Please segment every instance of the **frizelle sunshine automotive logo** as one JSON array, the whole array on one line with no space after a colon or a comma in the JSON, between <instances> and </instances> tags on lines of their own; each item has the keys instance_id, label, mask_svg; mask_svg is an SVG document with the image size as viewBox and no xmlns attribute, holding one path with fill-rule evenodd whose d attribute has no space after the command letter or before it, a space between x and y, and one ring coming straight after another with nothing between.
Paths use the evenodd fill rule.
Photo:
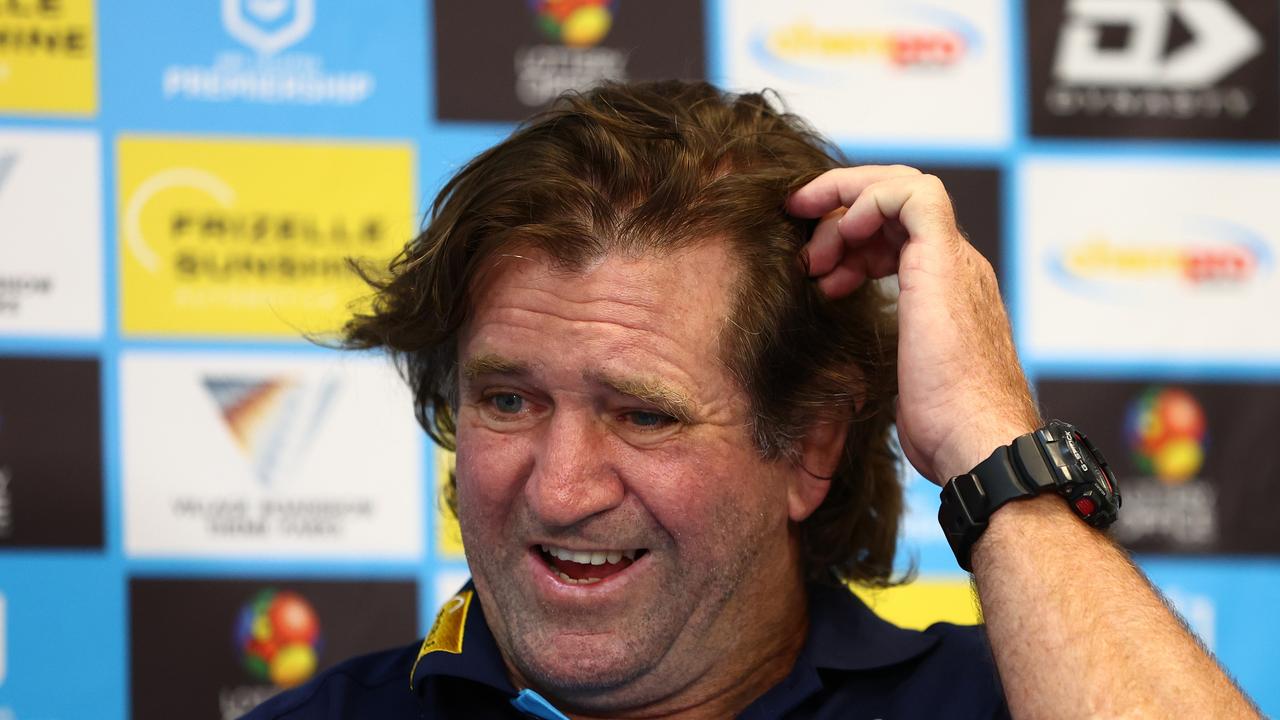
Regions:
<instances>
[{"instance_id":1,"label":"frizelle sunshine automotive logo","mask_svg":"<svg viewBox=\"0 0 1280 720\"><path fill-rule=\"evenodd\" d=\"M97 110L97 48L94 0L6 0L0 3L0 111L39 112L91 115Z\"/></svg>"},{"instance_id":2,"label":"frizelle sunshine automotive logo","mask_svg":"<svg viewBox=\"0 0 1280 720\"><path fill-rule=\"evenodd\" d=\"M1207 439L1207 424L1204 412L1193 396L1185 390L1173 387L1151 387L1131 404L1126 421L1126 433L1135 464L1139 470L1153 476L1170 485L1182 484L1196 476L1203 464Z\"/></svg>"},{"instance_id":3,"label":"frizelle sunshine automotive logo","mask_svg":"<svg viewBox=\"0 0 1280 720\"><path fill-rule=\"evenodd\" d=\"M290 143L124 137L118 145L119 228L122 280L122 325L129 333L297 336L301 333L328 333L338 329L351 312L349 304L369 291L348 265L348 260L383 265L408 239L414 224L412 150L406 145Z\"/></svg>"},{"instance_id":4,"label":"frizelle sunshine automotive logo","mask_svg":"<svg viewBox=\"0 0 1280 720\"><path fill-rule=\"evenodd\" d=\"M1172 292L1226 291L1248 287L1273 271L1274 259L1266 239L1251 229L1235 223L1215 219L1195 218L1178 224L1146 231L1096 232L1078 242L1067 244L1050 257L1050 269L1062 284L1093 295L1100 293L1123 294L1127 291L1163 289Z\"/></svg>"},{"instance_id":5,"label":"frizelle sunshine automotive logo","mask_svg":"<svg viewBox=\"0 0 1280 720\"><path fill-rule=\"evenodd\" d=\"M269 588L261 591L242 607L238 615L235 630L235 643L246 671L255 680L269 682L280 688L294 687L304 682L314 674L321 645L320 621L317 614L308 601L297 593Z\"/></svg>"}]
</instances>

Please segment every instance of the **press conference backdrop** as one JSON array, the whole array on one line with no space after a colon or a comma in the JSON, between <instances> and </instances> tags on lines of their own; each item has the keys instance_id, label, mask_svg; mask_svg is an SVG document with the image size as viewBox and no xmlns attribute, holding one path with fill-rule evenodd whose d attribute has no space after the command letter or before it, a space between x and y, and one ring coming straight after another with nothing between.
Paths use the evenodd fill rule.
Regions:
<instances>
[{"instance_id":1,"label":"press conference backdrop","mask_svg":"<svg viewBox=\"0 0 1280 720\"><path fill-rule=\"evenodd\" d=\"M466 0L360 3L331 0L0 0L0 719L230 717L348 655L414 640L467 573L455 529L437 510L437 487L449 464L414 425L407 392L379 357L337 355L301 338L337 328L363 291L344 259L386 260L416 231L432 194L453 171L559 92L603 79L707 78L737 90L771 87L861 162L909 162L939 174L951 188L967 233L1000 270L1023 357L1047 414L1070 419L1093 434L1119 472L1126 507L1115 532L1195 631L1269 713L1280 713L1280 560L1280 469L1274 436L1280 421L1280 213L1280 4L1261 0L926 0L914 1ZM904 562L915 560L921 580L898 591L867 595L879 612L908 624L975 619L972 598L935 525L936 489L909 472Z\"/></svg>"}]
</instances>

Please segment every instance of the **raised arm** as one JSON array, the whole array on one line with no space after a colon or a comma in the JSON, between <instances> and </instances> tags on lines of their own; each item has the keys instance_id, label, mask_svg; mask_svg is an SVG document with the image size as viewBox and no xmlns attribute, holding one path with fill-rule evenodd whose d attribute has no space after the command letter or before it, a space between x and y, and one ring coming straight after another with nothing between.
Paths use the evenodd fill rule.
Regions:
<instances>
[{"instance_id":1,"label":"raised arm","mask_svg":"<svg viewBox=\"0 0 1280 720\"><path fill-rule=\"evenodd\" d=\"M797 217L822 218L807 248L811 274L830 298L850 293L868 279L896 274L899 286L899 437L908 460L926 477L941 486L954 476L967 473L997 449L1041 425L1013 346L1009 324L991 266L959 233L947 192L937 178L903 166L865 166L829 171L792 195L788 210ZM987 630L1011 711L1019 718L1130 717L1257 717L1256 709L1187 630L1121 549L1076 516L1059 496L1050 494L1003 504L973 548L971 560Z\"/></svg>"}]
</instances>

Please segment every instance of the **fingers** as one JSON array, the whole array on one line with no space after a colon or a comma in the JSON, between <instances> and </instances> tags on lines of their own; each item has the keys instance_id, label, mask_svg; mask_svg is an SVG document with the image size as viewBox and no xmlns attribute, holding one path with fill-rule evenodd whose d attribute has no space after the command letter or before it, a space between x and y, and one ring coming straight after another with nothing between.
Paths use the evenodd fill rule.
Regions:
<instances>
[{"instance_id":1,"label":"fingers","mask_svg":"<svg viewBox=\"0 0 1280 720\"><path fill-rule=\"evenodd\" d=\"M921 175L920 170L902 165L881 166L877 164L853 167L833 169L819 176L791 195L786 204L787 212L793 216L805 218L818 218L837 208L851 206L859 195L871 184L890 178Z\"/></svg>"},{"instance_id":2,"label":"fingers","mask_svg":"<svg viewBox=\"0 0 1280 720\"><path fill-rule=\"evenodd\" d=\"M790 206L805 212L816 212L820 207L826 216L817 226L805 248L811 276L819 278L819 286L828 297L840 297L851 292L869 278L881 278L898 272L900 252L908 239L918 242L946 242L959 237L949 197L938 178L901 166L881 166L840 169L828 172L794 194ZM848 209L826 207L831 203L848 203Z\"/></svg>"},{"instance_id":3,"label":"fingers","mask_svg":"<svg viewBox=\"0 0 1280 720\"><path fill-rule=\"evenodd\" d=\"M949 240L958 234L949 197L938 179L930 174L908 177L895 177L876 182L863 189L837 224L838 235L847 243L856 243L872 236L883 229L888 221L897 221L910 239L919 240L939 239Z\"/></svg>"}]
</instances>

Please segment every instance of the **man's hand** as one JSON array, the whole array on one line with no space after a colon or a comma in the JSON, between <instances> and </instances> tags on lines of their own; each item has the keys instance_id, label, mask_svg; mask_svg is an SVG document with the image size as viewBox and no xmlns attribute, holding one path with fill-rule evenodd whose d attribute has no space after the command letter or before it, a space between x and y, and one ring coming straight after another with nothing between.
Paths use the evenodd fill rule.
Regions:
<instances>
[{"instance_id":1,"label":"man's hand","mask_svg":"<svg viewBox=\"0 0 1280 720\"><path fill-rule=\"evenodd\" d=\"M852 292L868 280L898 274L899 378L898 436L909 461L925 476L941 486L951 477L968 471L998 447L1036 428L1040 423L1013 346L1009 324L991 265L966 240L957 227L949 196L938 178L904 166L864 166L830 170L793 194L786 207L795 217L822 218L806 248L810 271L828 297L839 298Z\"/></svg>"}]
</instances>

